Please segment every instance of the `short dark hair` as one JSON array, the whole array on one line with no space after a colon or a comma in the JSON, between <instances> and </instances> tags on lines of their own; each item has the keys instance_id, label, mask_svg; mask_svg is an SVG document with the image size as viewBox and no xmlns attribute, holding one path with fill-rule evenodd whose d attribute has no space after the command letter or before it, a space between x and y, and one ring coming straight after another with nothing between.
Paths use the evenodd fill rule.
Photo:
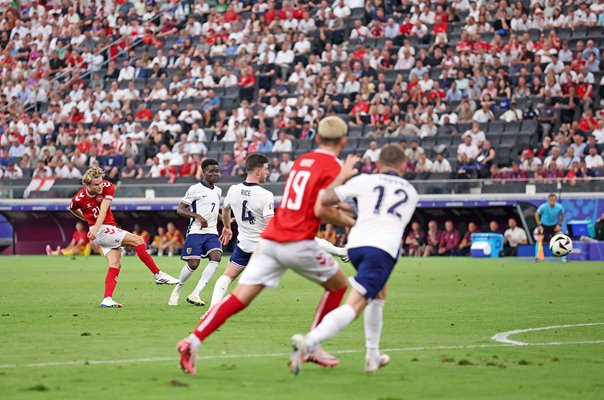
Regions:
<instances>
[{"instance_id":1,"label":"short dark hair","mask_svg":"<svg viewBox=\"0 0 604 400\"><path fill-rule=\"evenodd\" d=\"M394 168L399 168L401 165L406 163L406 156L404 151L399 145L393 144L388 144L383 146L380 153L379 160L382 165Z\"/></svg>"},{"instance_id":2,"label":"short dark hair","mask_svg":"<svg viewBox=\"0 0 604 400\"><path fill-rule=\"evenodd\" d=\"M201 165L202 166L202 170L205 170L207 167L215 165L218 166L219 164L217 160L213 159L207 159L203 161Z\"/></svg>"},{"instance_id":3,"label":"short dark hair","mask_svg":"<svg viewBox=\"0 0 604 400\"><path fill-rule=\"evenodd\" d=\"M557 195L555 193L551 193L548 195L548 199L552 197L557 198Z\"/></svg>"},{"instance_id":4,"label":"short dark hair","mask_svg":"<svg viewBox=\"0 0 604 400\"><path fill-rule=\"evenodd\" d=\"M248 174L257 168L261 168L266 164L270 163L269 162L266 156L256 153L255 153L248 155L248 156L245 161L245 167Z\"/></svg>"}]
</instances>

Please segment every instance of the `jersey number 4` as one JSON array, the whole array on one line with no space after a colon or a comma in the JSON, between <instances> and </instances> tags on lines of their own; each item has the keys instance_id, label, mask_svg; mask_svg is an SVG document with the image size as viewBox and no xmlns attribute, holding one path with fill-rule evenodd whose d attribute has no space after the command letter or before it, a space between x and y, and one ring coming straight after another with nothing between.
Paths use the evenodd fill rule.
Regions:
<instances>
[{"instance_id":1,"label":"jersey number 4","mask_svg":"<svg viewBox=\"0 0 604 400\"><path fill-rule=\"evenodd\" d=\"M406 192L402 189L398 189L393 193L398 196L399 200L394 203L387 209L387 213L401 218L403 216L396 211L398 207L407 202L408 196ZM385 187L380 185L375 187L373 191L378 193L378 198L376 204L374 208L374 214L380 214L384 197L385 191Z\"/></svg>"},{"instance_id":2,"label":"jersey number 4","mask_svg":"<svg viewBox=\"0 0 604 400\"><path fill-rule=\"evenodd\" d=\"M250 224L254 225L255 223L255 219L251 211L247 210L247 200L244 200L242 204L242 221L248 221Z\"/></svg>"},{"instance_id":3,"label":"jersey number 4","mask_svg":"<svg viewBox=\"0 0 604 400\"><path fill-rule=\"evenodd\" d=\"M300 210L306 186L311 176L311 172L306 170L300 171L292 170L288 178L284 191L283 199L280 207L296 211Z\"/></svg>"}]
</instances>

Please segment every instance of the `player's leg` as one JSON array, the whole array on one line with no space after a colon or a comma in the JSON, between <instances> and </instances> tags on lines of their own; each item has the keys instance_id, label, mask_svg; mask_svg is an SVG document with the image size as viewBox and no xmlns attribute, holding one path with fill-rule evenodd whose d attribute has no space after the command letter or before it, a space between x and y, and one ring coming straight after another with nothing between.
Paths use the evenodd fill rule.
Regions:
<instances>
[{"instance_id":1,"label":"player's leg","mask_svg":"<svg viewBox=\"0 0 604 400\"><path fill-rule=\"evenodd\" d=\"M100 307L116 308L120 308L123 306L112 299L112 298L117 282L121 266L121 252L119 248L112 249L102 248L102 250L108 262L109 267L107 273L105 280L105 286L103 300L100 304Z\"/></svg>"},{"instance_id":2,"label":"player's leg","mask_svg":"<svg viewBox=\"0 0 604 400\"><path fill-rule=\"evenodd\" d=\"M390 357L386 354L380 354L380 342L383 323L383 310L386 297L387 287L385 286L380 292L375 299L369 301L364 311L364 327L366 342L365 372L375 372L377 369L386 365L390 362Z\"/></svg>"},{"instance_id":3,"label":"player's leg","mask_svg":"<svg viewBox=\"0 0 604 400\"><path fill-rule=\"evenodd\" d=\"M241 276L240 282L231 293L209 310L206 316L202 318L194 332L188 337L178 343L177 348L180 353L180 366L185 373L195 374L195 361L201 343L216 330L231 316L240 311L252 302L255 297L266 287L276 287L286 270L276 257L274 253L274 246L280 245L269 241L261 241L259 247L260 251L252 256L248 265Z\"/></svg>"},{"instance_id":4,"label":"player's leg","mask_svg":"<svg viewBox=\"0 0 604 400\"><path fill-rule=\"evenodd\" d=\"M225 295L229 286L241 273L248 264L252 254L244 251L237 245L236 245L223 275L218 278L215 284L211 300L210 307L218 303Z\"/></svg>"},{"instance_id":5,"label":"player's leg","mask_svg":"<svg viewBox=\"0 0 604 400\"><path fill-rule=\"evenodd\" d=\"M382 250L369 247L361 248L349 249L349 254L352 262L357 269L357 275L349 281L353 289L347 298L346 303L327 314L319 324L306 335L294 335L292 339L293 351L290 360L290 370L295 374L299 374L301 363L320 343L333 337L346 327L351 324L367 305L369 299L375 299L386 283L396 261Z\"/></svg>"},{"instance_id":6,"label":"player's leg","mask_svg":"<svg viewBox=\"0 0 604 400\"><path fill-rule=\"evenodd\" d=\"M178 303L180 294L183 286L190 278L193 273L199 266L203 251L203 244L205 235L199 234L191 234L186 236L181 259L187 262L182 268L179 277L179 283L174 288L170 296L168 305L177 305Z\"/></svg>"},{"instance_id":7,"label":"player's leg","mask_svg":"<svg viewBox=\"0 0 604 400\"><path fill-rule=\"evenodd\" d=\"M217 235L207 235L206 239L203 244L203 249L209 260L209 261L202 274L196 286L186 300L195 305L206 305L200 298L201 292L212 278L216 271L220 262L222 254L222 249L221 244ZM196 302L188 301L190 299ZM204 304L195 304L197 303L202 303Z\"/></svg>"},{"instance_id":8,"label":"player's leg","mask_svg":"<svg viewBox=\"0 0 604 400\"><path fill-rule=\"evenodd\" d=\"M129 246L134 248L138 257L155 276L155 280L156 284L177 284L179 280L163 272L159 269L151 256L147 251L146 246L142 237L125 231L121 231L125 233L121 241L121 246Z\"/></svg>"}]
</instances>

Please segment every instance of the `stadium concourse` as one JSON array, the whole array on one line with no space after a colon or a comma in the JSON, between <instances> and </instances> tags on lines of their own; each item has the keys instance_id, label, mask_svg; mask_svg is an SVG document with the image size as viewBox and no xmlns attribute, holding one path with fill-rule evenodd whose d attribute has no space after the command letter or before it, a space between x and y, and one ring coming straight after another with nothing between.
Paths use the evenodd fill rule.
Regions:
<instances>
[{"instance_id":1,"label":"stadium concourse","mask_svg":"<svg viewBox=\"0 0 604 400\"><path fill-rule=\"evenodd\" d=\"M206 157L220 159L222 175L241 176L245 154L263 152L271 158L271 181L282 181L296 156L312 148L318 121L326 115L340 115L350 125L347 152L363 154L362 172L373 173L380 146L389 142L401 143L409 157L407 179L478 178L496 181L578 182L600 176L603 170L604 120L601 107L604 1L564 2L558 0L490 1L366 1L360 0L312 1L211 1L175 2L134 0L93 4L58 2L3 2L0 6L0 74L0 173L4 181L28 182L33 177L79 178L86 168L97 164L105 169L110 180L129 182L146 178L172 182L187 176L200 176L199 163Z\"/></svg>"}]
</instances>

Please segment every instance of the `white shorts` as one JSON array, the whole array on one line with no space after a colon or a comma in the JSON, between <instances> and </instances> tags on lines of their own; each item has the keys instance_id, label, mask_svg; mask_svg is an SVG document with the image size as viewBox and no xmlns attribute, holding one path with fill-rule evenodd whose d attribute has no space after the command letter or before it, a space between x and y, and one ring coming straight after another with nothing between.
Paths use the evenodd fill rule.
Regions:
<instances>
[{"instance_id":1,"label":"white shorts","mask_svg":"<svg viewBox=\"0 0 604 400\"><path fill-rule=\"evenodd\" d=\"M338 264L330 254L324 251L312 240L282 243L261 239L246 268L241 275L239 283L246 285L262 285L269 288L277 287L283 274L289 269L317 283L323 283L335 275L339 268Z\"/></svg>"},{"instance_id":2,"label":"white shorts","mask_svg":"<svg viewBox=\"0 0 604 400\"><path fill-rule=\"evenodd\" d=\"M103 255L107 255L108 252L113 249L120 248L122 243L123 239L128 232L111 225L101 225L97 233L94 243L99 246L103 254Z\"/></svg>"}]
</instances>

